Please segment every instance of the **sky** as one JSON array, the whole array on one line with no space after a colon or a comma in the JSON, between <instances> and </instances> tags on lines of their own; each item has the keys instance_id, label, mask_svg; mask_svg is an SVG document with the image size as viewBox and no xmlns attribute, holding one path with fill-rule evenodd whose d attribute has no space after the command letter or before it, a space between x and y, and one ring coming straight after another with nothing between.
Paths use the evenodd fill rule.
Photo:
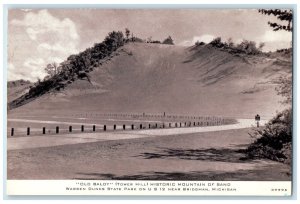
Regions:
<instances>
[{"instance_id":1,"label":"sky","mask_svg":"<svg viewBox=\"0 0 300 204\"><path fill-rule=\"evenodd\" d=\"M154 40L164 40L168 35L172 37L176 45L183 46L191 46L197 41L203 41L207 43L216 37L220 37L224 40L231 38L236 43L240 43L243 39L255 41L257 44L261 42L265 43L264 51L273 51L277 49L287 48L291 46L292 36L292 32L280 31L275 32L268 26L268 21L277 21L275 17L262 15L255 9L171 9L108 9L76 9L9 9L8 15L8 81L22 79L33 81L44 78L46 74L44 70L47 64L54 62L59 63L63 61L71 54L76 54L97 43L102 42L106 35L113 30L118 31L124 31L127 27L135 36L145 39L150 37Z\"/></svg>"}]
</instances>

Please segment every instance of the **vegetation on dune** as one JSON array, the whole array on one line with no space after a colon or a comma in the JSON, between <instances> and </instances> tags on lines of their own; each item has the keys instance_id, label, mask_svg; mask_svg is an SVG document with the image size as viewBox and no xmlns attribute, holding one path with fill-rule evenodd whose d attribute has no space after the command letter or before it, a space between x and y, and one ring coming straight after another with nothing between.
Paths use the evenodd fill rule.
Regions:
<instances>
[{"instance_id":1,"label":"vegetation on dune","mask_svg":"<svg viewBox=\"0 0 300 204\"><path fill-rule=\"evenodd\" d=\"M290 164L291 162L292 135L292 114L291 107L277 114L273 119L269 121L263 129L256 129L253 134L249 134L256 140L245 150L250 158L265 158L286 163Z\"/></svg>"},{"instance_id":2,"label":"vegetation on dune","mask_svg":"<svg viewBox=\"0 0 300 204\"><path fill-rule=\"evenodd\" d=\"M285 163L290 164L292 160L292 128L293 124L292 101L292 75L285 77L280 77L278 80L278 86L276 90L278 94L284 96L284 101L281 102L289 107L288 108L277 114L273 119L268 122L264 128L260 129L256 129L251 136L255 138L255 141L245 150L250 158L265 158ZM274 28L274 31L281 30L292 31L291 23L292 19L292 14L291 10L287 11L287 10L282 11L277 9L273 10L259 10L260 13L277 16L280 20L284 21L288 21L288 26L283 26L278 24L270 23L269 21L269 25ZM277 52L292 52L292 49L285 49L284 50L280 50Z\"/></svg>"},{"instance_id":3,"label":"vegetation on dune","mask_svg":"<svg viewBox=\"0 0 300 204\"><path fill-rule=\"evenodd\" d=\"M33 86L31 86L27 94L21 96L8 104L8 108L10 109L18 107L48 92L52 90L58 90L63 89L66 85L71 83L78 79L87 79L89 82L89 77L88 73L101 64L103 59L110 57L112 53L122 46L126 43L131 42L147 42L135 36L134 36L132 32L127 28L125 30L125 35L120 31L114 31L109 33L105 38L103 42L94 44L94 47L88 48L84 51L70 56L63 62L59 64L53 62L48 64L44 69L47 74L48 74L43 80L39 79ZM173 39L169 36L162 42L157 40L153 41L150 39L149 43L169 44L174 45Z\"/></svg>"},{"instance_id":4,"label":"vegetation on dune","mask_svg":"<svg viewBox=\"0 0 300 204\"><path fill-rule=\"evenodd\" d=\"M57 66L59 65L55 62L49 64L45 67L44 71L45 70L48 75L46 78L47 79L52 77L60 72L62 67L61 66Z\"/></svg>"},{"instance_id":5,"label":"vegetation on dune","mask_svg":"<svg viewBox=\"0 0 300 204\"><path fill-rule=\"evenodd\" d=\"M91 48L89 48L82 52L78 54L69 56L67 60L58 65L56 63L48 64L45 70L49 75L42 80L38 80L38 81L35 85L31 87L28 93L13 101L7 106L10 108L15 108L51 90L59 90L64 87L68 84L73 82L78 78L88 78L88 73L101 64L101 60L109 56L120 47L123 46L127 39L129 42L129 33L126 29L126 39L121 31L115 32L117 31L110 32L106 37L102 43L97 43ZM133 37L131 39L133 42L139 38Z\"/></svg>"},{"instance_id":6,"label":"vegetation on dune","mask_svg":"<svg viewBox=\"0 0 300 204\"><path fill-rule=\"evenodd\" d=\"M289 107L276 115L273 119L269 121L263 129L256 129L253 134L249 134L256 140L245 150L250 158L265 158L290 164L292 156L292 131L293 117L291 105L292 103L292 81L291 76L287 77L280 77L277 84L280 84L276 88L278 94L284 97L282 103L288 105Z\"/></svg>"},{"instance_id":7,"label":"vegetation on dune","mask_svg":"<svg viewBox=\"0 0 300 204\"><path fill-rule=\"evenodd\" d=\"M148 39L144 41L147 43L159 44L163 44L174 45L174 42L171 36L168 36L168 37L161 42L162 41L156 40L152 40L152 37L148 37Z\"/></svg>"},{"instance_id":8,"label":"vegetation on dune","mask_svg":"<svg viewBox=\"0 0 300 204\"><path fill-rule=\"evenodd\" d=\"M206 43L198 41L194 44L197 46L202 46L206 44Z\"/></svg>"},{"instance_id":9,"label":"vegetation on dune","mask_svg":"<svg viewBox=\"0 0 300 204\"><path fill-rule=\"evenodd\" d=\"M240 53L238 54L256 55L262 53L262 48L263 48L265 44L263 43L261 43L257 46L256 42L252 41L244 40L241 42L237 44L234 44L231 38L224 42L222 41L221 37L216 37L218 38L215 38L208 44L216 48L227 50L229 53L236 54ZM203 42L196 42L195 45L198 46L202 46L206 44Z\"/></svg>"},{"instance_id":10,"label":"vegetation on dune","mask_svg":"<svg viewBox=\"0 0 300 204\"><path fill-rule=\"evenodd\" d=\"M174 42L171 36L169 36L161 43L163 44L167 44L174 45Z\"/></svg>"}]
</instances>

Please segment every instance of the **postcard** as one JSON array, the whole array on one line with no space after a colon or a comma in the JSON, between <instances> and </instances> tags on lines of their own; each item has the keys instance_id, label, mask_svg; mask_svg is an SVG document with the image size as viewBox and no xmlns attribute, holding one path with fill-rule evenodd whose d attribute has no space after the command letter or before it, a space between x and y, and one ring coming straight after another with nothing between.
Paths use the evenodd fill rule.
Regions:
<instances>
[{"instance_id":1,"label":"postcard","mask_svg":"<svg viewBox=\"0 0 300 204\"><path fill-rule=\"evenodd\" d=\"M104 8L96 7L31 8L9 7L7 13L7 133L7 172L6 189L8 195L115 195L230 196L291 196L293 175L292 132L293 117L292 109L293 45L293 7L279 8L200 8Z\"/></svg>"}]
</instances>

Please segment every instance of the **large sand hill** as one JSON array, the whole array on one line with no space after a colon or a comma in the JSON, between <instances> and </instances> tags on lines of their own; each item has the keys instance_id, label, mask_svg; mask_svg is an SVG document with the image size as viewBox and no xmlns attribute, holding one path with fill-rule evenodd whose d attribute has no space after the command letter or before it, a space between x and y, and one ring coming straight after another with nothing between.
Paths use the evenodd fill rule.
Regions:
<instances>
[{"instance_id":1,"label":"large sand hill","mask_svg":"<svg viewBox=\"0 0 300 204\"><path fill-rule=\"evenodd\" d=\"M258 56L239 56L208 46L188 47L139 43L130 43L120 48L114 53L112 58L106 60L92 72L88 73L90 80L80 79L69 85L62 91L48 93L25 105L9 111L8 115L28 114L35 115L41 114L64 115L76 112L83 113L108 112L121 113L137 112L156 113L166 112L170 114L210 115L225 116L240 118L251 118L258 113L265 118L269 118L283 108L280 102L281 98L276 94L274 80L280 76L291 73L291 59L266 57L262 55Z\"/></svg>"}]
</instances>

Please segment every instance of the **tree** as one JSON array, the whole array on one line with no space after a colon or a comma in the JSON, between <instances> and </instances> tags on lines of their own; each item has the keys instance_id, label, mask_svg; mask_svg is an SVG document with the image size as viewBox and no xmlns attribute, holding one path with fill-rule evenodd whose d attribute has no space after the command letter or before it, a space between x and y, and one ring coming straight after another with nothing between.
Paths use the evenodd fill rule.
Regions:
<instances>
[{"instance_id":1,"label":"tree","mask_svg":"<svg viewBox=\"0 0 300 204\"><path fill-rule=\"evenodd\" d=\"M237 45L237 49L244 52L248 54L255 54L253 55L260 53L261 51L260 49L256 47L256 43L253 41L244 40L239 44Z\"/></svg>"},{"instance_id":2,"label":"tree","mask_svg":"<svg viewBox=\"0 0 300 204\"><path fill-rule=\"evenodd\" d=\"M124 44L124 37L122 32L121 31L115 32L117 31L112 31L114 32L110 32L106 37L104 41L104 43L107 47L109 51L114 51L121 46L125 45Z\"/></svg>"},{"instance_id":3,"label":"tree","mask_svg":"<svg viewBox=\"0 0 300 204\"><path fill-rule=\"evenodd\" d=\"M289 76L279 78L278 81L279 86L275 88L278 94L284 97L283 103L290 106L283 111L278 113L273 119L269 121L263 129L256 129L252 135L256 140L248 147L246 151L249 157L267 158L285 163L290 164L292 160L292 137L293 115L291 106L292 104L292 75L287 75ZM287 26L269 22L268 24L272 27L274 31L282 30L290 32L292 31L292 10L281 10L277 9L273 10L260 9L259 12L264 14L276 16L279 20L284 21L289 21ZM262 48L261 44L258 48Z\"/></svg>"},{"instance_id":4,"label":"tree","mask_svg":"<svg viewBox=\"0 0 300 204\"><path fill-rule=\"evenodd\" d=\"M58 74L59 70L59 67L57 63L55 62L48 64L45 68L46 73L51 77L56 76L54 75Z\"/></svg>"},{"instance_id":5,"label":"tree","mask_svg":"<svg viewBox=\"0 0 300 204\"><path fill-rule=\"evenodd\" d=\"M167 36L169 37L165 39L162 43L163 44L167 44L174 45L173 38L172 40L171 36Z\"/></svg>"},{"instance_id":6,"label":"tree","mask_svg":"<svg viewBox=\"0 0 300 204\"><path fill-rule=\"evenodd\" d=\"M293 28L292 29L293 14L291 8L290 10L274 9L259 9L259 12L266 15L273 15L277 17L280 21L287 21L289 25L283 25L275 23L268 22L269 25L275 29L272 30L276 31L281 30L292 32ZM279 85L276 89L276 90L278 94L283 96L286 99L282 102L285 104L290 104L291 106L292 100L292 77L291 75L286 77L281 77L277 80ZM292 41L291 44L292 46Z\"/></svg>"},{"instance_id":7,"label":"tree","mask_svg":"<svg viewBox=\"0 0 300 204\"><path fill-rule=\"evenodd\" d=\"M128 40L130 35L130 30L127 28L125 28L125 33L127 41Z\"/></svg>"},{"instance_id":8,"label":"tree","mask_svg":"<svg viewBox=\"0 0 300 204\"><path fill-rule=\"evenodd\" d=\"M268 22L271 28L272 27L274 31L283 30L291 32L293 30L292 25L293 17L292 10L274 9L259 9L259 12L265 15L274 15L278 19L281 21L287 21L287 25L283 25L275 22Z\"/></svg>"}]
</instances>

